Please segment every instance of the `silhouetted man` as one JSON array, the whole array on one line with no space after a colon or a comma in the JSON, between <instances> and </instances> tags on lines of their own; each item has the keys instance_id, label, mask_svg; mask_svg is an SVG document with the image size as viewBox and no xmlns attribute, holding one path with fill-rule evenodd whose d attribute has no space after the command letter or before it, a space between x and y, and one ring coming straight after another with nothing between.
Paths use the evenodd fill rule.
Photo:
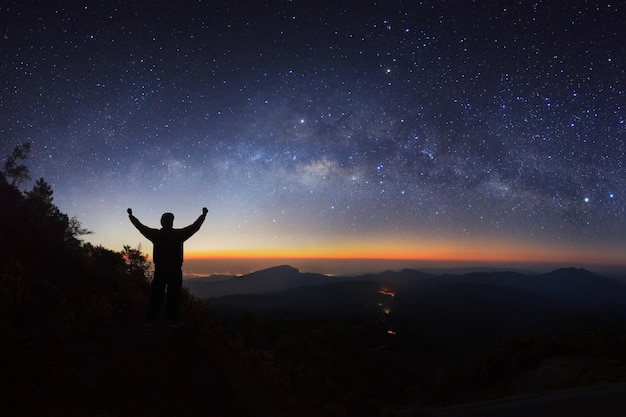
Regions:
<instances>
[{"instance_id":1,"label":"silhouetted man","mask_svg":"<svg viewBox=\"0 0 626 417\"><path fill-rule=\"evenodd\" d=\"M142 224L132 213L132 209L128 208L129 219L140 232L144 236L153 243L153 260L155 267L154 277L152 283L151 292L145 319L146 325L151 325L158 315L162 302L166 286L167 288L166 313L171 326L179 326L180 295L182 284L183 243L199 230L205 219L208 211L205 206L202 214L193 224L181 229L173 229L174 214L170 213L164 213L161 218L162 229L153 229Z\"/></svg>"}]
</instances>

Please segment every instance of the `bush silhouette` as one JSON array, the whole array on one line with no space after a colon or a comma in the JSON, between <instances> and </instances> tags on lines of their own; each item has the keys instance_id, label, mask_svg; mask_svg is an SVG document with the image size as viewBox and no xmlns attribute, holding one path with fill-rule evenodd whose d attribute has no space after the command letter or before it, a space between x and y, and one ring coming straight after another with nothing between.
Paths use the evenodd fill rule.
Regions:
<instances>
[{"instance_id":1,"label":"bush silhouette","mask_svg":"<svg viewBox=\"0 0 626 417\"><path fill-rule=\"evenodd\" d=\"M161 416L179 415L194 416L217 415L242 416L240 395L234 400L232 390L217 373L233 373L228 365L238 357L209 316L206 305L183 288L181 310L186 324L183 328L144 330L142 323L150 288L152 266L140 249L127 246L118 252L83 241L82 237L90 233L77 220L61 212L54 202L52 187L41 177L30 190L22 190L30 178L25 161L31 144L22 144L8 157L0 174L0 370L0 390L3 394L0 415L118 415ZM256 408L262 409L267 401L267 397L256 400ZM214 359L208 355L209 351L220 356ZM242 373L234 373L236 379L243 379Z\"/></svg>"}]
</instances>

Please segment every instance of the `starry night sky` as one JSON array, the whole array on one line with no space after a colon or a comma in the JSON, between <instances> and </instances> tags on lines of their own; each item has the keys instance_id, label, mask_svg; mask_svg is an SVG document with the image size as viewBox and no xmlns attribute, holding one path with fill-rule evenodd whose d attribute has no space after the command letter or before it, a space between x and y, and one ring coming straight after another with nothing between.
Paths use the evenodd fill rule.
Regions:
<instances>
[{"instance_id":1,"label":"starry night sky","mask_svg":"<svg viewBox=\"0 0 626 417\"><path fill-rule=\"evenodd\" d=\"M229 257L284 256L395 258L473 261L549 262L580 265L626 264L626 7L620 2L574 1L249 1L114 1L4 2L1 7L0 150L6 156L19 143L31 141L33 149L27 162L33 179L44 177L53 187L56 205L94 233L84 239L118 251L125 243L149 251L151 246L129 223L125 208L129 206L143 223L157 228L161 212L172 211L178 228L193 222L205 205L210 211L202 230L185 244L189 256Z\"/></svg>"}]
</instances>

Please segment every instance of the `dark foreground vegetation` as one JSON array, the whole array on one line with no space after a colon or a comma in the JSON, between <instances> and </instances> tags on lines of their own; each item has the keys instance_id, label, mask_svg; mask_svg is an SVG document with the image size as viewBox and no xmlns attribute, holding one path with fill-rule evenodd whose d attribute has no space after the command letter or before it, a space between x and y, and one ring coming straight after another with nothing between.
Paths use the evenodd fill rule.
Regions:
<instances>
[{"instance_id":1,"label":"dark foreground vegetation","mask_svg":"<svg viewBox=\"0 0 626 417\"><path fill-rule=\"evenodd\" d=\"M95 416L420 416L435 407L556 389L626 381L626 309L621 305L626 293L622 285L582 270L563 270L533 278L512 274L478 274L459 277L426 275L412 270L318 283L314 275L305 275L307 286L292 283L280 291L280 282L304 277L292 268L276 268L253 275L257 285L267 278L276 288L269 293L212 298L204 302L185 291L182 312L184 327L171 328L162 323L147 329L141 325L149 289L150 265L141 251L127 247L120 253L82 241L89 232L54 206L52 188L40 178L28 192L22 189L30 180L23 161L30 148L22 144L6 159L0 178L0 415Z\"/></svg>"},{"instance_id":2,"label":"dark foreground vegetation","mask_svg":"<svg viewBox=\"0 0 626 417\"><path fill-rule=\"evenodd\" d=\"M143 328L143 316L149 291L150 265L142 253L129 247L117 252L83 242L80 238L88 234L78 222L60 211L53 202L53 189L42 179L37 180L29 192L20 188L29 182L28 169L23 163L30 149L27 143L18 147L6 160L0 174L0 416L217 416L284 415L278 397L262 385L245 367L229 341L210 320L205 305L185 291L183 295L182 312L185 322L182 328L169 328L162 322L149 329Z\"/></svg>"},{"instance_id":3,"label":"dark foreground vegetation","mask_svg":"<svg viewBox=\"0 0 626 417\"><path fill-rule=\"evenodd\" d=\"M584 270L569 268L538 276L505 272L436 276L413 271L388 272L331 283L311 285L311 277L302 275L309 285L271 293L227 296L206 299L213 317L219 321L268 380L286 390L289 397L297 399L300 405L321 415L341 416L420 415L431 408L600 384L609 384L626 381L626 286ZM293 275L293 269L282 267L272 269L273 286L279 274ZM624 413L626 404L616 404ZM245 285L246 276L237 279Z\"/></svg>"}]
</instances>

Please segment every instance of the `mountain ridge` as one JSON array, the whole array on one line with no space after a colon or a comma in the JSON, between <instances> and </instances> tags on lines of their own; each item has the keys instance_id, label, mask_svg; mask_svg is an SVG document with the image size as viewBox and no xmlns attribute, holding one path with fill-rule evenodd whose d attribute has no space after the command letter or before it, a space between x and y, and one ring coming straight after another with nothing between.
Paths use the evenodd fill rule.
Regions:
<instances>
[{"instance_id":1,"label":"mountain ridge","mask_svg":"<svg viewBox=\"0 0 626 417\"><path fill-rule=\"evenodd\" d=\"M281 265L218 281L202 278L187 279L185 284L195 296L201 299L208 299L236 295L268 294L305 286L324 285L347 281L360 282L373 281L404 288L409 287L413 288L459 282L497 285L528 290L548 298L561 299L567 296L571 305L584 306L599 304L602 300L611 305L620 305L622 294L626 292L626 284L594 273L586 269L570 267L557 269L543 274L533 274L507 270L482 272L471 272L463 274L434 274L411 269L404 269L397 271L389 270L356 276L330 276L310 272L302 273L298 269L288 265Z\"/></svg>"},{"instance_id":2,"label":"mountain ridge","mask_svg":"<svg viewBox=\"0 0 626 417\"><path fill-rule=\"evenodd\" d=\"M462 334L469 331L467 339L473 339L473 331L486 337L503 332L537 329L546 330L577 321L576 317L583 317L587 320L626 318L626 309L621 301L626 298L626 285L583 269L563 268L543 274L533 275L507 271L498 272L472 273L461 275L434 275L408 269L369 274L358 277L336 277L333 281L322 275L301 274L294 268L268 269L248 276L247 280L270 278L272 271L288 272L282 278L289 282L281 288L276 285L280 280L271 280L272 288L255 293L238 292L231 287L231 293L222 296L204 297L204 301L217 316L225 317L232 313L244 311L274 318L292 315L313 318L334 318L378 315L384 309L393 312L394 317L407 325L418 322L434 333L456 332ZM256 282L257 287L262 288L262 282ZM251 289L251 285L245 285L246 291Z\"/></svg>"}]
</instances>

